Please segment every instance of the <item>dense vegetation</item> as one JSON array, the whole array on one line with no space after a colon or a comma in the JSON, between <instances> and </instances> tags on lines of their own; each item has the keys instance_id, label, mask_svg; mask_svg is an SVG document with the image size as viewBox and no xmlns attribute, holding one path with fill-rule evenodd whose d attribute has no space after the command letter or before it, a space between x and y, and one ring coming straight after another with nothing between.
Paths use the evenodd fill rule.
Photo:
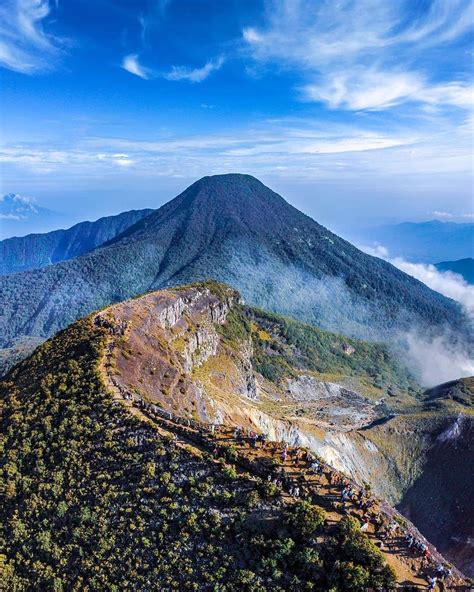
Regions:
<instances>
[{"instance_id":1,"label":"dense vegetation","mask_svg":"<svg viewBox=\"0 0 474 592\"><path fill-rule=\"evenodd\" d=\"M20 335L47 337L76 319L104 306L152 289L206 279L212 277L236 287L248 302L266 309L290 315L334 331L361 337L390 336L395 327L412 325L416 323L448 325L454 330L466 331L460 307L383 261L366 255L294 208L254 178L243 175L225 175L201 179L176 198L134 225L104 247L81 256L41 269L3 277L0 283L0 346L7 347Z\"/></svg>"},{"instance_id":2,"label":"dense vegetation","mask_svg":"<svg viewBox=\"0 0 474 592\"><path fill-rule=\"evenodd\" d=\"M151 425L135 417L104 392L98 361L104 349L105 336L90 318L79 322L46 343L10 374L0 388L3 403L0 526L2 580L0 587L9 591L192 590L260 592L273 591L393 589L393 575L354 519L348 518L332 529L326 522L324 513L307 502L284 505L277 491L250 475L240 475L222 458L216 461L176 446L173 441L159 435Z\"/></svg>"},{"instance_id":3,"label":"dense vegetation","mask_svg":"<svg viewBox=\"0 0 474 592\"><path fill-rule=\"evenodd\" d=\"M385 345L377 343L351 339L281 316L250 307L235 307L229 314L226 324L218 329L227 341L231 344L251 337L253 344L253 363L255 370L271 381L277 383L284 377L296 376L300 370L308 370L338 382L353 382L354 386L369 392L387 392L393 396L400 391L420 394L420 388L407 368L397 360Z\"/></svg>"},{"instance_id":4,"label":"dense vegetation","mask_svg":"<svg viewBox=\"0 0 474 592\"><path fill-rule=\"evenodd\" d=\"M63 229L41 234L30 234L26 236L10 238L0 241L0 275L20 272L41 267L79 256L114 238L154 210L148 209L125 212L115 216L104 217L94 222L83 222L63 231Z\"/></svg>"},{"instance_id":5,"label":"dense vegetation","mask_svg":"<svg viewBox=\"0 0 474 592\"><path fill-rule=\"evenodd\" d=\"M438 409L450 402L461 405L468 408L474 408L474 377L466 377L439 385L429 389L425 393L427 405Z\"/></svg>"}]
</instances>

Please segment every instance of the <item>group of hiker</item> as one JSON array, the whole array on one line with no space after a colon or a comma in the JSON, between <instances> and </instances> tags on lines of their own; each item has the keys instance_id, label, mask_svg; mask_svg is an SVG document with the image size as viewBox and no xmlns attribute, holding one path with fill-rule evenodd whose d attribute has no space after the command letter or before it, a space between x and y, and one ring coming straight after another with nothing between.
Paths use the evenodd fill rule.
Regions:
<instances>
[{"instance_id":1,"label":"group of hiker","mask_svg":"<svg viewBox=\"0 0 474 592\"><path fill-rule=\"evenodd\" d=\"M335 510L345 513L352 507L362 513L358 515L362 531L368 531L371 525L382 549L385 542L390 545L396 540L400 541L414 557L421 557L420 568L427 573L428 590L434 591L438 585L444 589L444 584L452 575L451 569L444 564L437 564L427 544L411 531L406 529L394 519L390 519L381 509L376 507L376 500L369 494L367 489L359 487L338 471L326 464L308 450L298 447L291 447L286 443L271 442L268 435L240 427L234 427L233 438L238 445L248 443L251 448L269 448L277 462L267 475L268 480L285 491L294 498L307 499L316 504L321 501L321 495L330 500ZM302 471L295 477L282 467L289 462L297 468L302 464L309 474L317 479L308 482ZM174 419L172 414L140 401L139 406L170 421ZM224 426L209 425L206 429L201 423L198 430L202 437L206 431L213 437L225 430ZM334 495L320 494L318 490L323 481L324 476L330 487L338 492ZM184 426L191 427L197 422L182 420L181 417L179 423ZM213 449L213 455L216 459L221 454L217 445Z\"/></svg>"},{"instance_id":2,"label":"group of hiker","mask_svg":"<svg viewBox=\"0 0 474 592\"><path fill-rule=\"evenodd\" d=\"M249 429L246 434L243 428L236 427L234 431L234 439L241 444L247 441L252 448L263 447L268 443L281 464L291 463L296 466L303 462L309 473L317 479L309 484L303 474L294 477L281 466L270 470L266 478L295 498L308 498L314 503L319 502L318 483L325 476L330 487L338 492L333 498L333 508L346 513L351 505L362 513L359 517L362 532L368 531L371 525L381 547L385 544L390 545L396 540L401 541L413 556L421 558L420 568L427 574L428 590L435 590L438 584L444 589L444 583L452 577L452 571L447 565L436 562L426 542L394 519L390 519L376 504L375 498L369 495L367 489L357 486L338 471L327 465L309 451L298 447L291 447L286 443L277 444L269 441L267 434L259 434Z\"/></svg>"}]
</instances>

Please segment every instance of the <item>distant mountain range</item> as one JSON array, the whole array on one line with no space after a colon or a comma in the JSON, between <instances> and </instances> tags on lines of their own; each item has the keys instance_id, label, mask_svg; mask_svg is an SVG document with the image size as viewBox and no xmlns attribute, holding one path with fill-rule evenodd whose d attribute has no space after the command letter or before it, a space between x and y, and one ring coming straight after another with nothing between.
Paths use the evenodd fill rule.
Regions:
<instances>
[{"instance_id":1,"label":"distant mountain range","mask_svg":"<svg viewBox=\"0 0 474 592\"><path fill-rule=\"evenodd\" d=\"M91 250L121 233L154 210L148 209L125 212L115 216L104 217L94 222L82 222L66 230L58 230L42 234L32 234L22 237L14 237L0 241L0 275L14 273L42 267L65 260L71 259Z\"/></svg>"},{"instance_id":2,"label":"distant mountain range","mask_svg":"<svg viewBox=\"0 0 474 592\"><path fill-rule=\"evenodd\" d=\"M375 227L347 234L348 238L358 244L365 244L371 246L376 244L381 245L387 249L391 258L400 257L411 262L434 263L441 261L452 261L474 256L474 223L466 223L443 222L435 220L420 223L406 222L400 224Z\"/></svg>"},{"instance_id":3,"label":"distant mountain range","mask_svg":"<svg viewBox=\"0 0 474 592\"><path fill-rule=\"evenodd\" d=\"M176 198L134 224L104 245L81 256L36 270L4 276L0 283L0 346L7 347L23 336L47 337L74 320L94 310L155 288L213 278L237 287L248 302L274 311L292 315L300 319L353 336L378 338L390 336L400 326L444 324L462 332L465 322L460 306L382 260L367 255L300 212L256 179L248 175L232 174L204 178L193 184Z\"/></svg>"},{"instance_id":4,"label":"distant mountain range","mask_svg":"<svg viewBox=\"0 0 474 592\"><path fill-rule=\"evenodd\" d=\"M466 258L456 261L446 261L438 263L435 265L438 270L443 272L448 271L461 275L465 281L471 284L474 284L474 258Z\"/></svg>"},{"instance_id":5,"label":"distant mountain range","mask_svg":"<svg viewBox=\"0 0 474 592\"><path fill-rule=\"evenodd\" d=\"M9 193L4 195L0 195L0 239L17 235L22 236L43 224L48 226L61 224L63 218L61 214L40 206L36 202L33 198L14 193Z\"/></svg>"}]
</instances>

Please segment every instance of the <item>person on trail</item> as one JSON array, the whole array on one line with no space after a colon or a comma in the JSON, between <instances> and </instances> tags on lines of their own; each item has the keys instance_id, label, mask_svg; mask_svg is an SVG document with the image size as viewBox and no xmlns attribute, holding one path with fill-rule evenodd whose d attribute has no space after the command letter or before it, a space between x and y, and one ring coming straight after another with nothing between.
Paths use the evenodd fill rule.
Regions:
<instances>
[{"instance_id":1,"label":"person on trail","mask_svg":"<svg viewBox=\"0 0 474 592\"><path fill-rule=\"evenodd\" d=\"M287 458L287 454L288 454L286 449L284 449L281 454L281 460L284 462L286 462Z\"/></svg>"},{"instance_id":2,"label":"person on trail","mask_svg":"<svg viewBox=\"0 0 474 592\"><path fill-rule=\"evenodd\" d=\"M434 591L436 587L437 581L437 577L435 576L433 576L428 578L428 590L430 591Z\"/></svg>"},{"instance_id":3,"label":"person on trail","mask_svg":"<svg viewBox=\"0 0 474 592\"><path fill-rule=\"evenodd\" d=\"M424 549L422 555L422 565L425 566L429 565L429 564L431 560L431 553L427 546L425 545L424 544Z\"/></svg>"},{"instance_id":4,"label":"person on trail","mask_svg":"<svg viewBox=\"0 0 474 592\"><path fill-rule=\"evenodd\" d=\"M369 526L369 519L368 517L364 517L360 530L363 532L365 532L368 530Z\"/></svg>"},{"instance_id":5,"label":"person on trail","mask_svg":"<svg viewBox=\"0 0 474 592\"><path fill-rule=\"evenodd\" d=\"M440 564L439 564L436 571L437 576L439 577L441 581L452 576L452 570L448 567L444 565Z\"/></svg>"}]
</instances>

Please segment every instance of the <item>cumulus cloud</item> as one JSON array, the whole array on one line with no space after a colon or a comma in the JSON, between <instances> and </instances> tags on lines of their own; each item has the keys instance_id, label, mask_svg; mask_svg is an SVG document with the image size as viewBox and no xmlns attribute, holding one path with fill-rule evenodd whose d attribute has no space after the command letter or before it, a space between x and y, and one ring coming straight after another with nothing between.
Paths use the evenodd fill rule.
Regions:
<instances>
[{"instance_id":1,"label":"cumulus cloud","mask_svg":"<svg viewBox=\"0 0 474 592\"><path fill-rule=\"evenodd\" d=\"M458 79L440 82L429 78L422 68L417 68L417 58L423 56L430 48L449 43L463 35L474 25L474 4L461 0L452 0L449 4L442 0L432 0L424 11L412 12L414 6L408 2L381 2L377 0L343 0L337 3L306 0L273 0L268 3L265 23L259 27L250 26L243 29L242 38L249 51L249 57L258 63L275 62L289 69L298 69L307 81L299 88L304 99L325 103L331 108L354 110L375 110L386 109L407 101L414 101L434 107L444 105L470 109L473 101L473 88L470 80Z\"/></svg>"},{"instance_id":2,"label":"cumulus cloud","mask_svg":"<svg viewBox=\"0 0 474 592\"><path fill-rule=\"evenodd\" d=\"M34 198L14 193L11 193L0 196L0 219L7 220L12 220L19 221L28 219L32 215L38 214L38 208L34 199Z\"/></svg>"},{"instance_id":3,"label":"cumulus cloud","mask_svg":"<svg viewBox=\"0 0 474 592\"><path fill-rule=\"evenodd\" d=\"M0 7L0 66L25 74L34 74L52 69L56 63L61 53L61 47L64 41L45 31L42 25L51 12L51 7L48 0L4 0Z\"/></svg>"},{"instance_id":4,"label":"cumulus cloud","mask_svg":"<svg viewBox=\"0 0 474 592\"><path fill-rule=\"evenodd\" d=\"M405 354L407 362L419 376L422 384L429 387L460 378L474 375L474 361L470 355L467 347L457 342L448 330L433 336L428 336L418 329L403 334L402 340L406 348Z\"/></svg>"},{"instance_id":5,"label":"cumulus cloud","mask_svg":"<svg viewBox=\"0 0 474 592\"><path fill-rule=\"evenodd\" d=\"M224 58L221 56L214 60L209 60L202 68L190 68L182 66L173 66L171 70L163 75L164 78L171 81L179 81L184 80L195 83L201 82L211 75L214 72L220 69L224 63Z\"/></svg>"}]
</instances>

